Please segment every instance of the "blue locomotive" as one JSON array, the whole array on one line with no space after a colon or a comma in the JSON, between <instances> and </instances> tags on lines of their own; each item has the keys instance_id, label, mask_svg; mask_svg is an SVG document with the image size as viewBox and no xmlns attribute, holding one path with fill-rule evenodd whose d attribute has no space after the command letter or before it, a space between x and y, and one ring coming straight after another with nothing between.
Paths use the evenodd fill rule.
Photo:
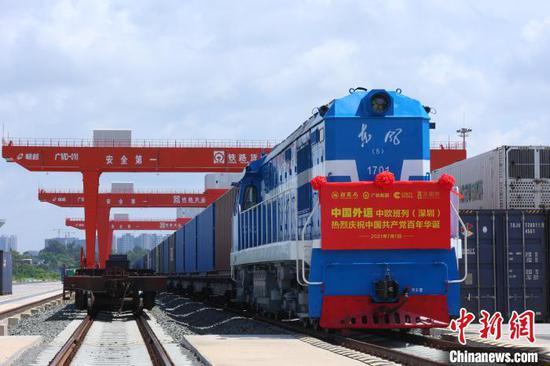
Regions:
<instances>
[{"instance_id":1,"label":"blue locomotive","mask_svg":"<svg viewBox=\"0 0 550 366\"><path fill-rule=\"evenodd\" d=\"M261 311L300 318L315 325L320 324L332 328L405 328L446 326L449 316L457 315L459 306L458 284L452 282L458 277L456 247L446 250L320 250L321 223L317 192L313 191L310 182L315 176L324 176L330 182L372 181L379 172L391 171L398 180L420 181L429 180L429 133L430 127L429 108L397 91L350 89L350 94L319 107L314 114L268 154L250 164L234 188L170 238L153 250L137 265L155 269L160 273L170 273L174 287L217 294L230 294L234 301L245 303ZM406 293L390 298L381 297L378 286L394 287L399 283L407 283ZM368 298L368 306L363 302L348 302L350 296ZM232 281L225 286L219 278L229 271ZM392 273L388 282L388 267Z\"/></svg>"}]
</instances>

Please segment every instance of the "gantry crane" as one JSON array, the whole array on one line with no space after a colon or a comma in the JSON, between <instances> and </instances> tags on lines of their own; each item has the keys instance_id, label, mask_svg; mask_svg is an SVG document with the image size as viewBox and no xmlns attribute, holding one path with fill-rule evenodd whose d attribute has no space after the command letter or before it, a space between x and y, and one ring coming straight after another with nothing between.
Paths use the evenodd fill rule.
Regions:
<instances>
[{"instance_id":1,"label":"gantry crane","mask_svg":"<svg viewBox=\"0 0 550 366\"><path fill-rule=\"evenodd\" d=\"M86 245L86 267L93 268L95 264L95 242L97 227L98 193L100 175L106 172L241 172L248 164L271 150L273 143L269 141L190 140L186 141L134 141L122 144L116 141L78 140L65 140L48 139L40 140L2 139L2 156L9 162L15 162L30 171L61 172L82 172L85 215Z\"/></svg>"},{"instance_id":2,"label":"gantry crane","mask_svg":"<svg viewBox=\"0 0 550 366\"><path fill-rule=\"evenodd\" d=\"M224 189L208 189L201 193L191 193L183 191L165 192L138 192L116 193L111 192L98 194L97 206L97 221L98 243L107 243L99 246L98 254L99 260L99 266L103 268L108 257L112 250L112 230L109 229L109 220L111 208L143 208L194 207L201 208L206 207L211 204L220 196L228 190ZM85 196L83 192L58 191L47 191L43 189L38 189L38 197L41 202L47 202L60 207L85 207Z\"/></svg>"}]
</instances>

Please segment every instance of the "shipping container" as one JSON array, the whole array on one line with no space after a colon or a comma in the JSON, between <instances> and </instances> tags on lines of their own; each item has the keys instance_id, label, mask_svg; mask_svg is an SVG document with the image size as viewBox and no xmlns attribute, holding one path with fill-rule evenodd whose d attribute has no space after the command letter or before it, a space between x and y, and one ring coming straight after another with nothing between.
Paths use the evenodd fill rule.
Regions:
<instances>
[{"instance_id":1,"label":"shipping container","mask_svg":"<svg viewBox=\"0 0 550 366\"><path fill-rule=\"evenodd\" d=\"M125 213L116 213L113 215L113 219L116 221L129 221L129 214Z\"/></svg>"},{"instance_id":2,"label":"shipping container","mask_svg":"<svg viewBox=\"0 0 550 366\"><path fill-rule=\"evenodd\" d=\"M464 197L460 208L467 209L543 209L550 208L550 146L503 146L482 154L433 171L432 174L435 179L439 178L443 173L449 174L455 177L457 185Z\"/></svg>"},{"instance_id":3,"label":"shipping container","mask_svg":"<svg viewBox=\"0 0 550 366\"><path fill-rule=\"evenodd\" d=\"M243 173L218 173L214 174L205 174L205 190L212 189L228 189L232 187L234 183L238 182L243 178Z\"/></svg>"},{"instance_id":4,"label":"shipping container","mask_svg":"<svg viewBox=\"0 0 550 366\"><path fill-rule=\"evenodd\" d=\"M175 273L176 271L175 249L176 245L176 233L174 232L173 234L169 236L168 241L168 262L169 260L168 267L168 273Z\"/></svg>"},{"instance_id":5,"label":"shipping container","mask_svg":"<svg viewBox=\"0 0 550 366\"><path fill-rule=\"evenodd\" d=\"M161 273L168 273L169 271L169 239L167 238L161 243L162 257L163 258L162 265L162 269Z\"/></svg>"},{"instance_id":6,"label":"shipping container","mask_svg":"<svg viewBox=\"0 0 550 366\"><path fill-rule=\"evenodd\" d=\"M5 295L12 294L12 259L11 252L7 251L0 251L0 263L1 267L0 276L1 274L0 283L0 295Z\"/></svg>"},{"instance_id":7,"label":"shipping container","mask_svg":"<svg viewBox=\"0 0 550 366\"><path fill-rule=\"evenodd\" d=\"M112 182L111 185L111 193L134 193L134 183L132 182Z\"/></svg>"},{"instance_id":8,"label":"shipping container","mask_svg":"<svg viewBox=\"0 0 550 366\"><path fill-rule=\"evenodd\" d=\"M237 188L233 188L222 196L215 202L215 215L214 219L215 225L215 248L214 252L215 258L215 265L214 267L216 271L230 271L230 253L232 248L233 212L233 208L236 200Z\"/></svg>"},{"instance_id":9,"label":"shipping container","mask_svg":"<svg viewBox=\"0 0 550 366\"><path fill-rule=\"evenodd\" d=\"M197 223L197 272L209 272L214 270L214 232L215 228L214 215L214 205L210 205L196 217Z\"/></svg>"},{"instance_id":10,"label":"shipping container","mask_svg":"<svg viewBox=\"0 0 550 366\"><path fill-rule=\"evenodd\" d=\"M160 244L155 247L155 270L157 273L161 273L161 265L160 265L162 257L161 256L160 249L161 251L161 246Z\"/></svg>"},{"instance_id":11,"label":"shipping container","mask_svg":"<svg viewBox=\"0 0 550 366\"><path fill-rule=\"evenodd\" d=\"M189 222L185 226L185 256L184 261L185 265L184 272L187 273L192 273L197 271L197 244L196 225L197 219L195 218Z\"/></svg>"},{"instance_id":12,"label":"shipping container","mask_svg":"<svg viewBox=\"0 0 550 366\"><path fill-rule=\"evenodd\" d=\"M467 232L462 234L462 238L467 235L468 274L461 286L462 306L479 316L480 309L493 313L498 310L507 321L514 309L519 313L525 310L534 310L537 322L550 321L550 308L549 293L550 289L549 264L549 249L548 212L540 210L461 210L461 217L467 226ZM464 275L464 257L458 261L462 276Z\"/></svg>"},{"instance_id":13,"label":"shipping container","mask_svg":"<svg viewBox=\"0 0 550 366\"><path fill-rule=\"evenodd\" d=\"M131 140L132 130L93 130L93 147L124 147L131 146Z\"/></svg>"},{"instance_id":14,"label":"shipping container","mask_svg":"<svg viewBox=\"0 0 550 366\"><path fill-rule=\"evenodd\" d=\"M185 225L176 231L175 254L175 272L180 274L184 273L185 267L184 258L185 258L184 254L185 232Z\"/></svg>"}]
</instances>

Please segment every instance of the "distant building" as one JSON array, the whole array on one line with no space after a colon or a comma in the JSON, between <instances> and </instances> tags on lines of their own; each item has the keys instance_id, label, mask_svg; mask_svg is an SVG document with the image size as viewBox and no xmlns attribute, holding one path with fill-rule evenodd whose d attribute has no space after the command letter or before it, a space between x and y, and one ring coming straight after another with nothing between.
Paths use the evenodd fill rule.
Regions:
<instances>
[{"instance_id":1,"label":"distant building","mask_svg":"<svg viewBox=\"0 0 550 366\"><path fill-rule=\"evenodd\" d=\"M125 254L132 250L136 246L135 243L135 237L131 234L128 233L124 234L116 240L117 244L117 253L120 254Z\"/></svg>"},{"instance_id":2,"label":"distant building","mask_svg":"<svg viewBox=\"0 0 550 366\"><path fill-rule=\"evenodd\" d=\"M126 233L116 239L114 242L116 242L116 248L113 248L113 252L120 254L125 254L137 247L147 250L151 250L159 243L165 239L167 235L152 234L146 233L140 234L139 236L135 236L129 233Z\"/></svg>"},{"instance_id":3,"label":"distant building","mask_svg":"<svg viewBox=\"0 0 550 366\"><path fill-rule=\"evenodd\" d=\"M167 235L151 234L145 233L140 235L136 238L137 242L136 244L143 249L147 250L151 250L152 249L158 244L165 239Z\"/></svg>"},{"instance_id":4,"label":"distant building","mask_svg":"<svg viewBox=\"0 0 550 366\"><path fill-rule=\"evenodd\" d=\"M1 236L0 237L0 250L9 251L9 250L13 250L17 251L17 236L15 235L3 235Z\"/></svg>"}]
</instances>

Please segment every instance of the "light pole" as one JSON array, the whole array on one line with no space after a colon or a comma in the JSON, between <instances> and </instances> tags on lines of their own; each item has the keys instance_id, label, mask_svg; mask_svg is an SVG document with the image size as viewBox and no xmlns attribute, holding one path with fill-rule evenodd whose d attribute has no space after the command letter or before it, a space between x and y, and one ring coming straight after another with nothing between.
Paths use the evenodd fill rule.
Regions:
<instances>
[{"instance_id":1,"label":"light pole","mask_svg":"<svg viewBox=\"0 0 550 366\"><path fill-rule=\"evenodd\" d=\"M472 132L472 129L463 127L456 131L461 138L462 136L463 144L463 149L466 149L466 137L468 137L470 132Z\"/></svg>"}]
</instances>

